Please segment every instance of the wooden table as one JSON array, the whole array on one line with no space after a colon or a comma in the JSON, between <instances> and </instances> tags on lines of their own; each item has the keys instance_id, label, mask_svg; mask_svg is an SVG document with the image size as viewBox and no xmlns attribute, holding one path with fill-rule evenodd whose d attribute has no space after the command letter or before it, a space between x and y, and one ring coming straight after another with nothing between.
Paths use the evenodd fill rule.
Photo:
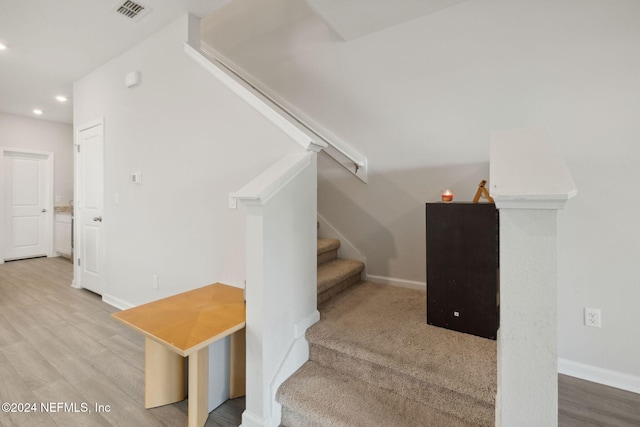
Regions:
<instances>
[{"instance_id":1,"label":"wooden table","mask_svg":"<svg viewBox=\"0 0 640 427\"><path fill-rule=\"evenodd\" d=\"M139 332L145 336L145 408L152 408L184 400L184 357L188 357L188 427L203 427L208 416L208 345L220 339L230 335L230 393L232 398L245 395L245 303L242 289L217 283L112 314L112 317Z\"/></svg>"}]
</instances>

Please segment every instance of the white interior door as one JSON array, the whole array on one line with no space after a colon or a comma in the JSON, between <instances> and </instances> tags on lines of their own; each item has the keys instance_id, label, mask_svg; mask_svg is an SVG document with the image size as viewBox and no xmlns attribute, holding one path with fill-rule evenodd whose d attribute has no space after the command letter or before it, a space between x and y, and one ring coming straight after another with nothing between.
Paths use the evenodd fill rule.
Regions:
<instances>
[{"instance_id":1,"label":"white interior door","mask_svg":"<svg viewBox=\"0 0 640 427\"><path fill-rule=\"evenodd\" d=\"M49 156L44 154L4 150L3 155L3 192L4 207L3 260L21 259L48 255L49 251L51 235L51 223L48 211L50 203L50 189Z\"/></svg>"},{"instance_id":2,"label":"white interior door","mask_svg":"<svg viewBox=\"0 0 640 427\"><path fill-rule=\"evenodd\" d=\"M76 265L78 272L76 276L79 286L100 294L104 292L104 246L103 213L103 125L101 124L78 131L76 155L76 180L77 186L75 218L77 240Z\"/></svg>"}]
</instances>

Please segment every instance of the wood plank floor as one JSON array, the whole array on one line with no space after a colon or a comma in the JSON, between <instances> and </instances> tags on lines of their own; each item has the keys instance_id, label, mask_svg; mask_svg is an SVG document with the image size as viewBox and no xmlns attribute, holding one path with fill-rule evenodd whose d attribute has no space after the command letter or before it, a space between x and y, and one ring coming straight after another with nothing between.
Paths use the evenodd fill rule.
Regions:
<instances>
[{"instance_id":1,"label":"wood plank floor","mask_svg":"<svg viewBox=\"0 0 640 427\"><path fill-rule=\"evenodd\" d=\"M0 402L36 403L36 413L12 413L0 412L0 426L121 426L128 427L161 426L174 427L187 425L187 401L148 410L144 409L144 338L111 318L110 314L118 309L102 302L99 296L88 291L71 288L72 264L64 258L41 258L9 262L0 266ZM206 423L207 427L239 426L245 403L244 397L228 401L210 414ZM95 404L109 406L109 411L97 412ZM52 405L50 412L41 411L41 403ZM68 406L58 408L58 402Z\"/></svg>"},{"instance_id":2,"label":"wood plank floor","mask_svg":"<svg viewBox=\"0 0 640 427\"><path fill-rule=\"evenodd\" d=\"M640 427L640 395L622 390L559 374L559 425L565 427L633 427Z\"/></svg>"},{"instance_id":3,"label":"wood plank floor","mask_svg":"<svg viewBox=\"0 0 640 427\"><path fill-rule=\"evenodd\" d=\"M148 410L144 409L144 338L111 319L110 314L118 309L102 302L99 296L88 291L71 288L72 264L64 258L42 258L0 264L0 402L36 403L38 411L34 413L0 413L0 426L107 426L130 427L161 426L174 427L187 425L187 401ZM640 426L640 395L561 375L559 379L559 425L565 427L616 426ZM206 426L239 426L245 403L244 397L228 401L209 415ZM58 402L77 405L76 411L41 411L40 403L50 404L56 410ZM111 407L109 411L97 412L95 404ZM91 412L84 412L83 402Z\"/></svg>"}]
</instances>

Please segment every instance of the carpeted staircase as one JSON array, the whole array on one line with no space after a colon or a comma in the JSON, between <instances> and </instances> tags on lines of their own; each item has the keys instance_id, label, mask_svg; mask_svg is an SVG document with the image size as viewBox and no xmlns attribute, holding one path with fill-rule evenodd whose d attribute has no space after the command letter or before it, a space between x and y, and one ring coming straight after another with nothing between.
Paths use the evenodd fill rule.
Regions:
<instances>
[{"instance_id":1,"label":"carpeted staircase","mask_svg":"<svg viewBox=\"0 0 640 427\"><path fill-rule=\"evenodd\" d=\"M340 242L333 239L318 239L318 300L321 320L306 332L310 347L310 359L279 388L277 398L282 405L282 425L290 427L309 426L382 426L386 427L397 426L493 426L496 385L496 345L494 341L426 325L425 291L421 291L363 282L359 279L365 265L361 262L336 258Z\"/></svg>"}]
</instances>

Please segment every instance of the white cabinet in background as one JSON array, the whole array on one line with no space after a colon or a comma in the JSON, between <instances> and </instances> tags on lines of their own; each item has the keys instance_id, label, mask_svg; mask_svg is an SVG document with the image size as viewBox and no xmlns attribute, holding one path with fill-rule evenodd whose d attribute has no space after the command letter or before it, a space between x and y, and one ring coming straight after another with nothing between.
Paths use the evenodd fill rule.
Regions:
<instances>
[{"instance_id":1,"label":"white cabinet in background","mask_svg":"<svg viewBox=\"0 0 640 427\"><path fill-rule=\"evenodd\" d=\"M55 251L63 256L71 257L72 253L71 236L72 238L72 226L71 215L67 214L55 214Z\"/></svg>"}]
</instances>

